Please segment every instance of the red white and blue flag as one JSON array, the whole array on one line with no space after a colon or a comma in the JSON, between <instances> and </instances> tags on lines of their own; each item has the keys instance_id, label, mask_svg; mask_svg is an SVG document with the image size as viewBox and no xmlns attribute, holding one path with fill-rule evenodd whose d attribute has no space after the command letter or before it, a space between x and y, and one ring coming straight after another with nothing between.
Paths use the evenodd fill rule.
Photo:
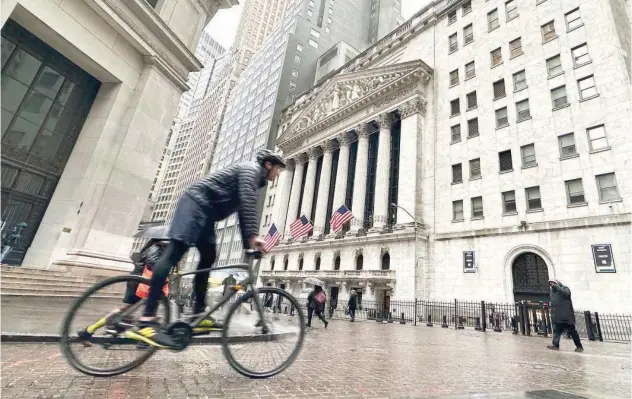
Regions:
<instances>
[{"instance_id":1,"label":"red white and blue flag","mask_svg":"<svg viewBox=\"0 0 632 399\"><path fill-rule=\"evenodd\" d=\"M342 229L344 224L352 219L353 215L344 203L339 209L335 212L330 220L330 225L333 232L338 232Z\"/></svg>"},{"instance_id":2,"label":"red white and blue flag","mask_svg":"<svg viewBox=\"0 0 632 399\"><path fill-rule=\"evenodd\" d=\"M281 237L281 235L274 223L273 223L270 228L264 239L265 244L264 245L264 251L267 252L277 245Z\"/></svg>"},{"instance_id":3,"label":"red white and blue flag","mask_svg":"<svg viewBox=\"0 0 632 399\"><path fill-rule=\"evenodd\" d=\"M292 236L295 240L299 239L308 234L312 231L313 225L306 216L303 215L295 221L290 225L290 232Z\"/></svg>"}]
</instances>

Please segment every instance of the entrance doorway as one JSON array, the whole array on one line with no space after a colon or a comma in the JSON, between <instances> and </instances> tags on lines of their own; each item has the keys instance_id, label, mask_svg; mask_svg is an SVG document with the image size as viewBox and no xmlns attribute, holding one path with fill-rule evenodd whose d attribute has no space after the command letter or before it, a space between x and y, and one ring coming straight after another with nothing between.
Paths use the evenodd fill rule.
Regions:
<instances>
[{"instance_id":1,"label":"entrance doorway","mask_svg":"<svg viewBox=\"0 0 632 399\"><path fill-rule=\"evenodd\" d=\"M338 301L339 291L339 287L331 287L330 290L330 305L335 308L337 307Z\"/></svg>"},{"instance_id":2,"label":"entrance doorway","mask_svg":"<svg viewBox=\"0 0 632 399\"><path fill-rule=\"evenodd\" d=\"M530 252L526 252L518 256L514 261L512 267L514 300L517 301L526 300L536 302L549 300L549 287L548 282L549 278L547 264L539 255Z\"/></svg>"},{"instance_id":3,"label":"entrance doorway","mask_svg":"<svg viewBox=\"0 0 632 399\"><path fill-rule=\"evenodd\" d=\"M13 227L26 222L26 227L22 232L22 238L5 259L6 264L20 265L33 239L101 84L76 65L13 21L9 19L2 28L1 35L2 65L2 88L1 207L2 233L10 232Z\"/></svg>"}]
</instances>

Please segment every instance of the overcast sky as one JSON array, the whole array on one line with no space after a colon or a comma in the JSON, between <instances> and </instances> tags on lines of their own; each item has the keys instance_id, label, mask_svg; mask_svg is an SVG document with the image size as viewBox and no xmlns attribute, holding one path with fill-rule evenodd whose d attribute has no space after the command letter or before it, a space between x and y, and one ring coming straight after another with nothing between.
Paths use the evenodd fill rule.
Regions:
<instances>
[{"instance_id":1,"label":"overcast sky","mask_svg":"<svg viewBox=\"0 0 632 399\"><path fill-rule=\"evenodd\" d=\"M227 49L231 46L234 40L239 20L245 0L240 0L241 5L227 9L219 10L205 30L210 33L211 37ZM424 5L429 1L427 0L402 0L402 14L405 20L409 18Z\"/></svg>"}]
</instances>

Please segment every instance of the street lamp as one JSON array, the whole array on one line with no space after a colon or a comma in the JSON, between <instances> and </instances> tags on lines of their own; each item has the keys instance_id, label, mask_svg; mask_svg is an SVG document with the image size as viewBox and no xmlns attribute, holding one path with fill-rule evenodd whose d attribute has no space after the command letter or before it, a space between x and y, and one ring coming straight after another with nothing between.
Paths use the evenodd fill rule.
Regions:
<instances>
[{"instance_id":1,"label":"street lamp","mask_svg":"<svg viewBox=\"0 0 632 399\"><path fill-rule=\"evenodd\" d=\"M409 211L395 203L391 203L391 207L400 209L408 215L414 222L415 247L414 249L415 263L415 267L418 268L418 261L421 257L417 257L418 251L418 227L423 226ZM415 278L415 297L417 294L417 278Z\"/></svg>"}]
</instances>

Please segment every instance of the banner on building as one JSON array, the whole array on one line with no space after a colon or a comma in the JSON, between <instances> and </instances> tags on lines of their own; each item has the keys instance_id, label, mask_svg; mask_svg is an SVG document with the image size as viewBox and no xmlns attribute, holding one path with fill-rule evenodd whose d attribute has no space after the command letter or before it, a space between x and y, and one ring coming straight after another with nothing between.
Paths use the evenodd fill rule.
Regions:
<instances>
[{"instance_id":1,"label":"banner on building","mask_svg":"<svg viewBox=\"0 0 632 399\"><path fill-rule=\"evenodd\" d=\"M475 252L473 251L464 251L463 254L463 272L466 273L475 273L476 271L475 256Z\"/></svg>"},{"instance_id":2,"label":"banner on building","mask_svg":"<svg viewBox=\"0 0 632 399\"><path fill-rule=\"evenodd\" d=\"M596 245L592 245L592 250L595 267L597 273L616 273L616 270L612 250L611 244L598 244Z\"/></svg>"}]
</instances>

